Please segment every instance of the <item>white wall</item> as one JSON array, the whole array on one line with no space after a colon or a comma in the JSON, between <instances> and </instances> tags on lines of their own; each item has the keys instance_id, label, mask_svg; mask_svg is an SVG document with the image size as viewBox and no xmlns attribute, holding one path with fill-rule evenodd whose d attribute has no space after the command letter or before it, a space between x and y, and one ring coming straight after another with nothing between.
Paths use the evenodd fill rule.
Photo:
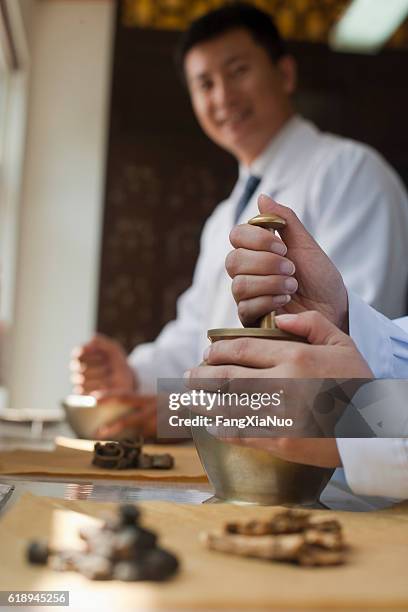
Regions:
<instances>
[{"instance_id":1,"label":"white wall","mask_svg":"<svg viewBox=\"0 0 408 612\"><path fill-rule=\"evenodd\" d=\"M11 367L10 406L17 408L54 408L69 390L68 365L69 355L73 346L89 337L95 326L105 155L107 128L114 4L108 0L93 0L77 2L54 0L36 0L32 11L31 64L27 141L20 226L15 323Z\"/></svg>"},{"instance_id":2,"label":"white wall","mask_svg":"<svg viewBox=\"0 0 408 612\"><path fill-rule=\"evenodd\" d=\"M10 376L9 363L11 332L13 328L15 301L17 249L18 244L21 183L24 153L28 93L29 65L30 58L27 33L27 27L29 23L32 0L6 0L5 7L18 66L11 61L8 39L5 35L4 22L0 30L0 61L2 72L0 79L0 92L1 104L0 115L0 278L0 409L8 406L8 397L7 384Z\"/></svg>"}]
</instances>

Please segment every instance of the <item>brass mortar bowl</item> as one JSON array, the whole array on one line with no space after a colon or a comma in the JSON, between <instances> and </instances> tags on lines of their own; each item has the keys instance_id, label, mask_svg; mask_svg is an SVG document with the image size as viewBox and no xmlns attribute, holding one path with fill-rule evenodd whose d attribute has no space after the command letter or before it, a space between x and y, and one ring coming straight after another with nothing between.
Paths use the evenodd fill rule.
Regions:
<instances>
[{"instance_id":1,"label":"brass mortar bowl","mask_svg":"<svg viewBox=\"0 0 408 612\"><path fill-rule=\"evenodd\" d=\"M202 464L214 490L215 500L233 503L243 503L259 505L316 505L320 495L332 476L334 470L295 463L279 459L266 451L228 442L214 436L204 427L192 427L192 435Z\"/></svg>"},{"instance_id":2,"label":"brass mortar bowl","mask_svg":"<svg viewBox=\"0 0 408 612\"><path fill-rule=\"evenodd\" d=\"M233 503L245 503L261 505L279 505L283 504L298 505L318 505L318 499L335 470L291 462L277 458L269 452L226 441L211 434L206 427L192 427L192 434L201 462L214 489L215 501L223 501ZM242 337L268 338L272 341L288 341L305 342L304 339L279 330L274 323L274 312L263 317L260 327L235 329L225 328L208 330L208 336L211 342ZM274 215L259 215L248 222L252 224L274 230L283 230L286 224L284 220Z\"/></svg>"}]
</instances>

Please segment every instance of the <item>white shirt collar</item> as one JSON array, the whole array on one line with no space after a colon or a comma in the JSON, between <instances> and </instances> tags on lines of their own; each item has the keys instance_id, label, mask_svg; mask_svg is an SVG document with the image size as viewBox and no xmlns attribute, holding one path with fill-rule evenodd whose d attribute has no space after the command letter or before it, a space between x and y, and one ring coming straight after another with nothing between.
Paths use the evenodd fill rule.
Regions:
<instances>
[{"instance_id":1,"label":"white shirt collar","mask_svg":"<svg viewBox=\"0 0 408 612\"><path fill-rule=\"evenodd\" d=\"M292 156L294 159L299 153L299 148L305 140L309 140L310 135L316 136L317 128L297 114L290 118L276 135L272 139L260 156L255 159L249 167L242 164L239 167L239 176L240 180L246 180L250 174L263 178L267 169L268 173L268 181L274 181L277 186L287 182L290 176L291 168L295 165L291 163Z\"/></svg>"}]
</instances>

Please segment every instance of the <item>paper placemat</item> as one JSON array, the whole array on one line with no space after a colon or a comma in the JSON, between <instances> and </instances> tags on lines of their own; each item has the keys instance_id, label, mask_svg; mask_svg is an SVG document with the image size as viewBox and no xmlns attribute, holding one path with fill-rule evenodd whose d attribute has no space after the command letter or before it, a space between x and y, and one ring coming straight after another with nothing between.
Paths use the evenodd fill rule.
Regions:
<instances>
[{"instance_id":1,"label":"paper placemat","mask_svg":"<svg viewBox=\"0 0 408 612\"><path fill-rule=\"evenodd\" d=\"M52 451L18 450L7 452L0 452L0 475L19 475L67 477L124 479L151 480L165 480L177 482L206 482L206 476L194 446L188 445L144 445L144 451L150 454L157 453L171 453L175 460L175 467L170 470L147 470L137 469L115 470L99 468L92 465L94 441L60 437L56 439L56 448Z\"/></svg>"},{"instance_id":2,"label":"paper placemat","mask_svg":"<svg viewBox=\"0 0 408 612\"><path fill-rule=\"evenodd\" d=\"M408 505L389 511L366 513L329 512L330 517L336 517L342 522L347 540L353 544L348 563L344 566L324 568L307 568L257 560L242 559L204 549L198 540L200 531L218 527L228 520L244 520L269 517L272 509L225 505L195 506L156 502L141 502L143 525L159 531L161 544L178 555L183 565L179 575L169 582L158 584L146 583L92 582L75 573L60 573L26 564L23 559L27 540L51 536L54 544L68 543L72 546L79 526L115 507L116 505L82 501L71 502L26 495L0 519L0 590L32 590L36 589L69 590L73 609L85 609L87 601L104 609L212 609L251 610L265 608L270 610L295 609L340 609L373 610L381 608L403 609L408 606L407 562L408 558ZM327 512L316 511L322 516Z\"/></svg>"}]
</instances>

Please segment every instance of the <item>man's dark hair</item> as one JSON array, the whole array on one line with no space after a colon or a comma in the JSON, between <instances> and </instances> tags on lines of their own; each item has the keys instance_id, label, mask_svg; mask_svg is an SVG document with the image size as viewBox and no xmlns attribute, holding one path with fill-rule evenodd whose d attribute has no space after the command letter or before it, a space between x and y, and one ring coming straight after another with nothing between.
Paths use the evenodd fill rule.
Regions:
<instances>
[{"instance_id":1,"label":"man's dark hair","mask_svg":"<svg viewBox=\"0 0 408 612\"><path fill-rule=\"evenodd\" d=\"M212 11L193 21L187 31L182 35L177 48L175 57L177 68L183 81L185 81L184 72L184 60L187 53L196 45L214 38L230 30L240 28L246 29L251 35L255 42L264 48L274 63L287 52L286 47L272 18L269 14L248 3L240 2L234 2Z\"/></svg>"}]
</instances>

